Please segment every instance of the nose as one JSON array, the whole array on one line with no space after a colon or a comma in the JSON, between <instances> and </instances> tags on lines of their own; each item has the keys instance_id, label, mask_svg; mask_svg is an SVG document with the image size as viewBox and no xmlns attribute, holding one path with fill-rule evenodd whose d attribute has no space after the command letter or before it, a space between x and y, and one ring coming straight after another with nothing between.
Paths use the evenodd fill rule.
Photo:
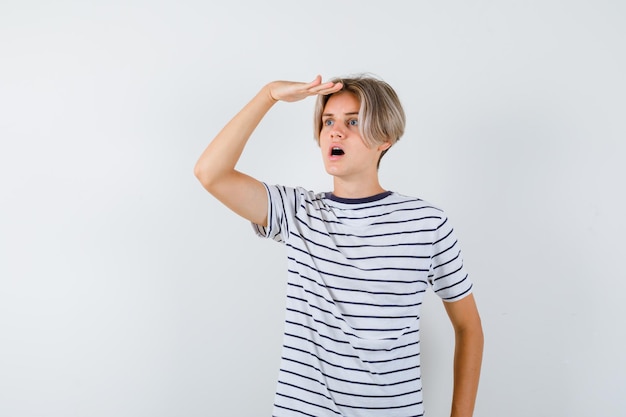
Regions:
<instances>
[{"instance_id":1,"label":"nose","mask_svg":"<svg viewBox=\"0 0 626 417\"><path fill-rule=\"evenodd\" d=\"M343 130L339 124L335 124L332 129L330 133L331 140L332 139L343 139L345 136Z\"/></svg>"}]
</instances>

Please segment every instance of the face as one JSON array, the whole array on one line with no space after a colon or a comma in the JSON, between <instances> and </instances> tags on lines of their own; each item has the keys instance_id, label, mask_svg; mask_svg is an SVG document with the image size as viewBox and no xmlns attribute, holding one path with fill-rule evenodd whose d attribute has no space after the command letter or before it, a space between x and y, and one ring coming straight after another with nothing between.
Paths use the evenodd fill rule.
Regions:
<instances>
[{"instance_id":1,"label":"face","mask_svg":"<svg viewBox=\"0 0 626 417\"><path fill-rule=\"evenodd\" d=\"M322 113L322 129L320 133L320 146L326 170L329 174L346 179L364 180L370 175L377 175L377 165L381 152L389 147L388 143L370 147L365 144L359 132L359 114L360 103L356 96L348 92L341 92L332 95L328 100Z\"/></svg>"}]
</instances>

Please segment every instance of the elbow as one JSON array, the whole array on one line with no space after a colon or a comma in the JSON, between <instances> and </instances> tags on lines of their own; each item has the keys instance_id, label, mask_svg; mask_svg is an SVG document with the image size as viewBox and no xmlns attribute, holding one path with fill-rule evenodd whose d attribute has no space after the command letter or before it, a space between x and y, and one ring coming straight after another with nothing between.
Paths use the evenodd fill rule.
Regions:
<instances>
[{"instance_id":1,"label":"elbow","mask_svg":"<svg viewBox=\"0 0 626 417\"><path fill-rule=\"evenodd\" d=\"M479 320L479 322L473 325L458 329L457 328L456 334L456 338L459 343L464 345L466 344L473 345L478 351L482 352L484 348L484 334L482 326Z\"/></svg>"},{"instance_id":2,"label":"elbow","mask_svg":"<svg viewBox=\"0 0 626 417\"><path fill-rule=\"evenodd\" d=\"M198 162L194 167L194 172L193 170L194 175L199 181L206 190L210 192L214 181L213 175L211 173L208 169Z\"/></svg>"},{"instance_id":3,"label":"elbow","mask_svg":"<svg viewBox=\"0 0 626 417\"><path fill-rule=\"evenodd\" d=\"M203 172L202 166L198 163L195 164L193 172L195 177L202 182Z\"/></svg>"},{"instance_id":4,"label":"elbow","mask_svg":"<svg viewBox=\"0 0 626 417\"><path fill-rule=\"evenodd\" d=\"M205 189L211 194L215 196L217 193L221 193L230 182L231 181L234 170L228 171L212 164L203 163L199 161L194 168L194 175Z\"/></svg>"}]
</instances>

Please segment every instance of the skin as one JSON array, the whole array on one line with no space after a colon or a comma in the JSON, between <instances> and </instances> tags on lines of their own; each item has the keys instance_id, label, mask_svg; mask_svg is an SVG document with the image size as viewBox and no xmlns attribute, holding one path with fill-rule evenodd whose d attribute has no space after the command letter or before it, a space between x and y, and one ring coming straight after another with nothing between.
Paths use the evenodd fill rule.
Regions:
<instances>
[{"instance_id":1,"label":"skin","mask_svg":"<svg viewBox=\"0 0 626 417\"><path fill-rule=\"evenodd\" d=\"M473 294L471 294L458 301L448 303L444 302L445 309L452 324L455 334L454 372L453 395L450 417L472 417L478 388L484 343L484 338L481 321Z\"/></svg>"},{"instance_id":2,"label":"skin","mask_svg":"<svg viewBox=\"0 0 626 417\"><path fill-rule=\"evenodd\" d=\"M339 197L350 198L359 198L371 196L386 191L379 185L377 163L382 152L392 146L388 141L376 147L368 147L361 137L358 127L358 115L360 104L359 100L352 94L347 92L341 92L330 97L325 105L322 117L322 129L320 133L320 146L326 171L333 176L334 194ZM334 156L330 153L333 147L340 147L346 154L339 156Z\"/></svg>"},{"instance_id":3,"label":"skin","mask_svg":"<svg viewBox=\"0 0 626 417\"><path fill-rule=\"evenodd\" d=\"M201 155L194 168L194 173L205 189L229 208L247 220L263 226L267 225L267 209L268 201L265 188L261 182L235 169L237 163L249 138L264 116L277 101L295 102L317 94L332 95L328 100L323 112L323 126L320 135L320 147L326 171L333 177L333 192L337 197L358 198L371 196L385 191L379 182L377 165L381 152L392 146L386 142L373 147L366 146L358 132L358 119L359 101L353 94L345 92L337 93L342 87L341 83L323 82L318 75L311 83L284 81L275 81L268 84L218 133ZM457 302L443 303L455 333L454 386L450 417L472 417L478 386L483 350L483 335L481 321L473 295L470 294ZM345 154L341 156L331 156L331 149L336 146L344 150Z\"/></svg>"}]
</instances>

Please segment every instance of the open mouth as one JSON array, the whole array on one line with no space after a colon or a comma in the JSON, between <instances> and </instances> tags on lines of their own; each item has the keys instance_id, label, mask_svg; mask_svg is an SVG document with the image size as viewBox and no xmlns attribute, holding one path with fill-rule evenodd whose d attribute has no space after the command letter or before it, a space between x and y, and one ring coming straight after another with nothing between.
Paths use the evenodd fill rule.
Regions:
<instances>
[{"instance_id":1,"label":"open mouth","mask_svg":"<svg viewBox=\"0 0 626 417\"><path fill-rule=\"evenodd\" d=\"M337 147L333 147L331 150L331 156L340 156L345 154L345 153L342 148Z\"/></svg>"}]
</instances>

